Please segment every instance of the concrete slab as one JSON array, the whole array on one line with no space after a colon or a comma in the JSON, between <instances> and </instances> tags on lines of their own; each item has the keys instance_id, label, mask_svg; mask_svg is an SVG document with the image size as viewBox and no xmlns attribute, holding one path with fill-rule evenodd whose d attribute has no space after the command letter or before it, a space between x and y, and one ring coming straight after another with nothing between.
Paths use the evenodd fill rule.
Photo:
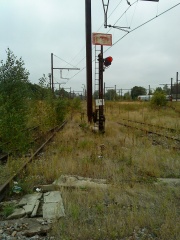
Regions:
<instances>
[{"instance_id":1,"label":"concrete slab","mask_svg":"<svg viewBox=\"0 0 180 240\"><path fill-rule=\"evenodd\" d=\"M41 201L37 200L32 213L31 216L31 217L35 217L37 214L37 213L39 206L40 202Z\"/></svg>"},{"instance_id":2,"label":"concrete slab","mask_svg":"<svg viewBox=\"0 0 180 240\"><path fill-rule=\"evenodd\" d=\"M37 200L38 200L42 197L42 193L35 193L31 194L28 194L23 197L18 204L19 207L20 205L20 207L28 204L32 204L35 205Z\"/></svg>"},{"instance_id":3,"label":"concrete slab","mask_svg":"<svg viewBox=\"0 0 180 240\"><path fill-rule=\"evenodd\" d=\"M32 213L35 206L35 204L26 204L28 205L24 205L23 208L28 216L29 215Z\"/></svg>"},{"instance_id":4,"label":"concrete slab","mask_svg":"<svg viewBox=\"0 0 180 240\"><path fill-rule=\"evenodd\" d=\"M180 186L180 179L176 178L159 178L156 180L159 180L155 183L158 184L160 183L161 184L167 184L167 185L176 187Z\"/></svg>"},{"instance_id":5,"label":"concrete slab","mask_svg":"<svg viewBox=\"0 0 180 240\"><path fill-rule=\"evenodd\" d=\"M44 194L43 214L43 218L46 219L59 219L61 217L65 216L65 213L62 199L61 194L59 191L51 191L53 192L48 192Z\"/></svg>"},{"instance_id":6,"label":"concrete slab","mask_svg":"<svg viewBox=\"0 0 180 240\"><path fill-rule=\"evenodd\" d=\"M65 216L64 207L62 203L63 202L58 202L56 203L44 203L43 206L43 218L47 220L52 219L60 219L58 218L63 217Z\"/></svg>"},{"instance_id":7,"label":"concrete slab","mask_svg":"<svg viewBox=\"0 0 180 240\"><path fill-rule=\"evenodd\" d=\"M98 188L107 189L108 185L105 179L101 179L85 178L80 176L76 176L62 175L61 177L53 182L54 185L61 187L65 187L80 188Z\"/></svg>"},{"instance_id":8,"label":"concrete slab","mask_svg":"<svg viewBox=\"0 0 180 240\"><path fill-rule=\"evenodd\" d=\"M44 203L56 203L61 201L62 203L62 199L61 194L59 191L54 191L50 192L44 193Z\"/></svg>"},{"instance_id":9,"label":"concrete slab","mask_svg":"<svg viewBox=\"0 0 180 240\"><path fill-rule=\"evenodd\" d=\"M18 208L14 210L13 214L11 214L10 217L9 215L7 219L16 219L24 217L26 214L25 210L21 208Z\"/></svg>"}]
</instances>

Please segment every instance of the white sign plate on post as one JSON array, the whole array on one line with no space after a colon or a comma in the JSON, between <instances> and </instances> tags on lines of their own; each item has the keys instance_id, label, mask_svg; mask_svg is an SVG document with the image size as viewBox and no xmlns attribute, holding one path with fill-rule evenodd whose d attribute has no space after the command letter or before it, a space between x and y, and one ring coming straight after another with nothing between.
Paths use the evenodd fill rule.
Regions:
<instances>
[{"instance_id":1,"label":"white sign plate on post","mask_svg":"<svg viewBox=\"0 0 180 240\"><path fill-rule=\"evenodd\" d=\"M96 102L96 106L100 106L104 105L104 99L96 99L95 102Z\"/></svg>"},{"instance_id":2,"label":"white sign plate on post","mask_svg":"<svg viewBox=\"0 0 180 240\"><path fill-rule=\"evenodd\" d=\"M92 33L92 41L93 45L101 45L108 46L112 46L112 34L95 33Z\"/></svg>"}]
</instances>

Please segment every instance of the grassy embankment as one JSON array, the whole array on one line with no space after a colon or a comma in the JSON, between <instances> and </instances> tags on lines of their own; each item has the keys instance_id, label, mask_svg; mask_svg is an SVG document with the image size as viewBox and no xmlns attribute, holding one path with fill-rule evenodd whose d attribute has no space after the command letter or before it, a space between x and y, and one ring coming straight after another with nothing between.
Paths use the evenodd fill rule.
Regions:
<instances>
[{"instance_id":1,"label":"grassy embankment","mask_svg":"<svg viewBox=\"0 0 180 240\"><path fill-rule=\"evenodd\" d=\"M66 217L56 222L53 226L52 234L58 239L100 239L124 239L129 236L133 237L125 239L137 239L136 236L140 239L147 239L176 240L180 239L180 205L179 201L180 197L180 188L163 184L158 184L157 178L180 178L180 156L179 151L173 148L173 143L169 140L162 138L147 135L141 131L135 130L121 126L117 122L123 118L150 123L163 126L177 129L176 136L180 134L180 125L179 114L172 109L166 108L155 110L150 109L148 103L107 103L105 108L106 122L106 130L104 135L93 133L88 125L79 112L73 114L72 118L62 132L57 135L50 147L47 148L45 153L40 157L40 161L36 161L28 170L29 174L24 180L24 187L30 189L36 184L51 183L62 174L79 175L79 176L95 178L106 179L110 186L108 190L90 189L62 190L62 195L66 213ZM178 104L174 102L176 109L180 108ZM99 158L100 154L104 157Z\"/></svg>"}]
</instances>

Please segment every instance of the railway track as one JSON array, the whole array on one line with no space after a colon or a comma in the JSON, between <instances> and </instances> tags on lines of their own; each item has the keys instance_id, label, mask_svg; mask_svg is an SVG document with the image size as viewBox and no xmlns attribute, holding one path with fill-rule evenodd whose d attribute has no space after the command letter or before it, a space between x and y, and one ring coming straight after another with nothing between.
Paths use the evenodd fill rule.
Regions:
<instances>
[{"instance_id":1,"label":"railway track","mask_svg":"<svg viewBox=\"0 0 180 240\"><path fill-rule=\"evenodd\" d=\"M10 187L12 182L21 172L25 170L27 166L42 150L52 139L58 131L62 130L65 125L67 122L67 120L65 120L60 126L56 126L56 127L48 131L48 136L46 140L41 145L34 153L31 157L28 158L26 162L22 165L16 173L7 180L4 184L0 185L0 202L4 199L9 190L9 186Z\"/></svg>"},{"instance_id":2,"label":"railway track","mask_svg":"<svg viewBox=\"0 0 180 240\"><path fill-rule=\"evenodd\" d=\"M2 148L0 151L0 162L3 163L1 162L5 163L7 160L9 155L11 155L11 153L7 153L2 151L3 147L8 144L10 143L8 142L4 142L6 143L1 144L1 148ZM39 127L40 126L36 126L34 127L30 127L26 129L22 130L25 131L36 131ZM34 141L36 141L35 139Z\"/></svg>"},{"instance_id":3,"label":"railway track","mask_svg":"<svg viewBox=\"0 0 180 240\"><path fill-rule=\"evenodd\" d=\"M126 127L131 128L145 132L147 134L155 135L159 137L165 138L173 141L174 142L178 143L179 146L180 144L180 135L179 130L174 129L172 128L168 128L161 126L159 126L152 124L141 122L136 121L128 119L122 119L122 122L118 122L118 124L123 126ZM147 128L142 128L141 125L145 126ZM180 150L180 146L176 148L176 149ZM163 132L158 132L160 131L165 131ZM158 129L159 131L156 130ZM173 132L173 137L172 135Z\"/></svg>"},{"instance_id":4,"label":"railway track","mask_svg":"<svg viewBox=\"0 0 180 240\"><path fill-rule=\"evenodd\" d=\"M46 133L42 134L38 132L39 133L36 133L34 134L38 136L35 136L33 141L30 142L30 144L32 144L40 142L46 138L47 138L48 134L50 134L58 128L58 126L55 127L47 131ZM6 163L6 162L8 158L11 154L12 153L5 153L1 152L0 155L0 162L2 163ZM40 127L35 127L31 128L31 129L29 128L28 130L36 130ZM8 143L4 143L4 145L9 143L7 142ZM18 149L17 150L18 152Z\"/></svg>"},{"instance_id":5,"label":"railway track","mask_svg":"<svg viewBox=\"0 0 180 240\"><path fill-rule=\"evenodd\" d=\"M180 114L180 111L174 107L172 106L167 106L176 112Z\"/></svg>"},{"instance_id":6,"label":"railway track","mask_svg":"<svg viewBox=\"0 0 180 240\"><path fill-rule=\"evenodd\" d=\"M166 127L160 126L153 124L141 122L128 119L122 119L122 120L130 122L137 123L139 124L148 126L153 127L157 129L160 129L172 132L178 132L178 130L173 128ZM180 130L179 131L180 133Z\"/></svg>"}]
</instances>

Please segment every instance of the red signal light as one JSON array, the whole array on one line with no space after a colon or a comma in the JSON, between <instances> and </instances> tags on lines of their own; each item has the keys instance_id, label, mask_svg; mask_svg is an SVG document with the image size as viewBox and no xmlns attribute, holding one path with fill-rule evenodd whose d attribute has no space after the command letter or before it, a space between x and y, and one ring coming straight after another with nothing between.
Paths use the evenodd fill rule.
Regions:
<instances>
[{"instance_id":1,"label":"red signal light","mask_svg":"<svg viewBox=\"0 0 180 240\"><path fill-rule=\"evenodd\" d=\"M111 64L113 60L114 59L110 56L104 59L104 64L106 67L110 65L111 65Z\"/></svg>"}]
</instances>

